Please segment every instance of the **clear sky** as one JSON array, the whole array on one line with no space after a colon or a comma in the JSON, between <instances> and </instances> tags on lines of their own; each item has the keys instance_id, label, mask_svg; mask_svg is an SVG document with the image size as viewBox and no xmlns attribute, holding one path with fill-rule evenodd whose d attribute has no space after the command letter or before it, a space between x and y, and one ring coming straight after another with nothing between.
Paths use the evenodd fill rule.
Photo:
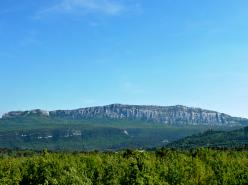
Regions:
<instances>
[{"instance_id":1,"label":"clear sky","mask_svg":"<svg viewBox=\"0 0 248 185\"><path fill-rule=\"evenodd\" d=\"M141 0L20 0L1 0L0 5L0 113L16 110L22 110L38 108L49 110L60 109L70 109L88 106L109 104L113 103L136 104L172 105L182 104L187 106L200 107L227 113L236 116L248 117L248 0L242 0Z\"/></svg>"}]
</instances>

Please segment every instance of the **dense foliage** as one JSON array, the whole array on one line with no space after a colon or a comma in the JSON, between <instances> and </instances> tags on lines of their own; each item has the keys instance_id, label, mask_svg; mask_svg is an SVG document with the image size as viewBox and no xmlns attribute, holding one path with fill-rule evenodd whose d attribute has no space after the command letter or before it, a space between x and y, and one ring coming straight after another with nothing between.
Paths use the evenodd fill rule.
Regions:
<instances>
[{"instance_id":1,"label":"dense foliage","mask_svg":"<svg viewBox=\"0 0 248 185\"><path fill-rule=\"evenodd\" d=\"M171 184L173 185L188 184L192 185L197 184L215 185L226 184L230 185L241 184L248 184L248 151L221 151L206 149L198 149L190 151L177 151L166 149L161 149L155 152L134 151L128 150L123 152L109 153L100 153L96 152L88 153L50 153L46 151L37 154L28 152L8 153L9 151L2 152L0 162L0 184L3 185L58 185L68 185L72 184L76 185L99 184L107 185L124 184L153 184L162 185Z\"/></svg>"}]
</instances>

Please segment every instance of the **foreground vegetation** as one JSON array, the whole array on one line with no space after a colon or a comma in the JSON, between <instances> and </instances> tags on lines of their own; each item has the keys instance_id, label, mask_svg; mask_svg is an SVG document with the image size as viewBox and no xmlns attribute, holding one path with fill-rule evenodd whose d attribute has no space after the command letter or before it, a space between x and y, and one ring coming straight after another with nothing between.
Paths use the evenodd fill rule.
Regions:
<instances>
[{"instance_id":1,"label":"foreground vegetation","mask_svg":"<svg viewBox=\"0 0 248 185\"><path fill-rule=\"evenodd\" d=\"M192 185L197 184L215 185L222 184L248 184L248 151L225 151L206 149L198 149L190 151L177 151L166 149L161 149L153 152L135 151L128 150L123 152L109 153L100 153L96 152L86 153L50 153L46 151L40 153L28 152L3 151L0 156L0 185L36 185L41 184L48 185L68 185L73 184L77 185L86 184L112 184L110 185L119 184L170 184L174 185L183 184L188 184Z\"/></svg>"}]
</instances>

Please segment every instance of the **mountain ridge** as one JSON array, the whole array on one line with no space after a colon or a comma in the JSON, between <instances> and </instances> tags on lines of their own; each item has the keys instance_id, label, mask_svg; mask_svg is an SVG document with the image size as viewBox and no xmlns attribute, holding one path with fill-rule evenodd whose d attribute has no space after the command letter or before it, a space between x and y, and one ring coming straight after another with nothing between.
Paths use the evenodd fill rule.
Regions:
<instances>
[{"instance_id":1,"label":"mountain ridge","mask_svg":"<svg viewBox=\"0 0 248 185\"><path fill-rule=\"evenodd\" d=\"M205 125L232 126L239 125L248 124L248 119L244 118L237 117L233 117L227 114L221 113L215 111L199 108L183 106L184 105L167 106L145 105L137 105L115 104L111 104L109 105L89 107L70 110L61 110L47 111L39 109L36 109L28 111L12 111L3 115L1 119L7 119L20 116L26 116L36 114L43 116L73 120L98 119L105 119L128 120L144 121L148 122L159 123L172 125L176 124L177 125Z\"/></svg>"}]
</instances>

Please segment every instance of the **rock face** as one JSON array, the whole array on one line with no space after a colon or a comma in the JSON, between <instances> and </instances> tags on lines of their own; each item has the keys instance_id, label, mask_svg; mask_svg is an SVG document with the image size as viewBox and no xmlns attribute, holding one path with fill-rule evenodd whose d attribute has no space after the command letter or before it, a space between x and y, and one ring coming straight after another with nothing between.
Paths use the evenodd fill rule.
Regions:
<instances>
[{"instance_id":1,"label":"rock face","mask_svg":"<svg viewBox=\"0 0 248 185\"><path fill-rule=\"evenodd\" d=\"M247 119L232 117L226 114L220 113L213 111L206 110L198 108L192 108L179 105L175 106L149 106L133 105L111 104L113 105L100 106L94 107L84 108L73 110L58 110L49 112L38 110L22 112L10 112L3 117L12 117L18 115L22 115L35 113L56 118L71 119L75 120L96 119L105 119L126 120L145 121L149 122L176 125L226 125L231 126L240 125L248 123Z\"/></svg>"},{"instance_id":2,"label":"rock face","mask_svg":"<svg viewBox=\"0 0 248 185\"><path fill-rule=\"evenodd\" d=\"M42 110L38 109L34 109L36 110L26 111L13 111L3 115L3 118L10 118L22 116L32 115L36 114L34 115L49 116L49 112L47 111Z\"/></svg>"}]
</instances>

